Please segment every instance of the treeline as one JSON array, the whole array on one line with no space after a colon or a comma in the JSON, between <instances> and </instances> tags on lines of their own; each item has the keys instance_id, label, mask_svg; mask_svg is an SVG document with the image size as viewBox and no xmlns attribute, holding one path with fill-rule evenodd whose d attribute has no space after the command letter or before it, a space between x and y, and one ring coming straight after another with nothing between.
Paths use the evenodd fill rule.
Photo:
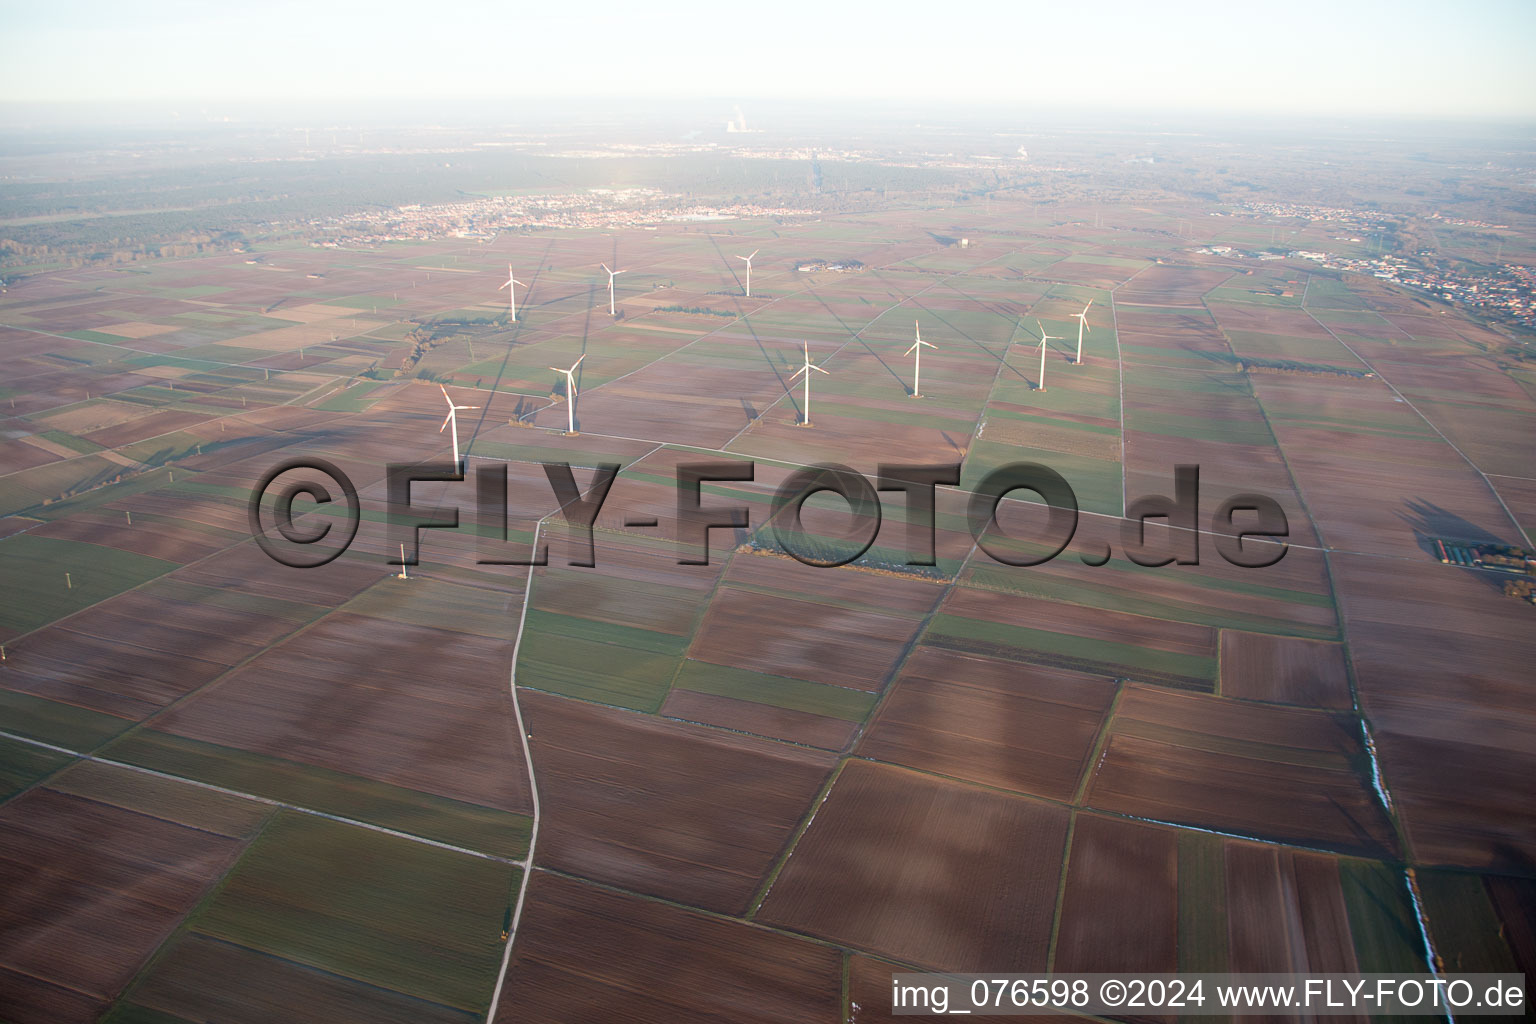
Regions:
<instances>
[{"instance_id":1,"label":"treeline","mask_svg":"<svg viewBox=\"0 0 1536 1024\"><path fill-rule=\"evenodd\" d=\"M415 370L423 357L434 349L469 330L500 327L506 323L506 313L496 316L474 317L461 316L436 318L432 320L417 322L404 339L412 344L412 349L402 360L396 376L408 376ZM416 374L425 379L436 379L434 375L423 370Z\"/></svg>"},{"instance_id":2,"label":"treeline","mask_svg":"<svg viewBox=\"0 0 1536 1024\"><path fill-rule=\"evenodd\" d=\"M668 312L699 315L707 315L734 319L740 315L734 312L715 309L709 307L670 305L655 308L654 312Z\"/></svg>"}]
</instances>

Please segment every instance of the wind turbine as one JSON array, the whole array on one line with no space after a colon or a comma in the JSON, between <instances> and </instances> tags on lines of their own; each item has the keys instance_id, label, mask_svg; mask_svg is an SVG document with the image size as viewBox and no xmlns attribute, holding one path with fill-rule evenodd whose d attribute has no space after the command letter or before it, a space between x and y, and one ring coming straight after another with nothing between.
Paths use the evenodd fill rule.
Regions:
<instances>
[{"instance_id":1,"label":"wind turbine","mask_svg":"<svg viewBox=\"0 0 1536 1024\"><path fill-rule=\"evenodd\" d=\"M804 361L802 367L791 376L790 381L804 373L805 377L804 384L804 411L801 425L807 427L811 426L810 415L810 376L808 371L812 370L829 375L829 372L814 364L809 360L808 343L803 343L804 355Z\"/></svg>"},{"instance_id":2,"label":"wind turbine","mask_svg":"<svg viewBox=\"0 0 1536 1024\"><path fill-rule=\"evenodd\" d=\"M616 311L614 301L614 277L626 271L617 271L609 269L604 262L601 266L609 274L609 281L608 281L610 296L610 316L616 316Z\"/></svg>"},{"instance_id":3,"label":"wind turbine","mask_svg":"<svg viewBox=\"0 0 1536 1024\"><path fill-rule=\"evenodd\" d=\"M1092 298L1088 303L1081 312L1071 315L1079 321L1079 333L1076 358L1074 362L1078 365L1082 365L1082 348L1084 331L1092 332L1087 322L1087 314L1092 304Z\"/></svg>"},{"instance_id":4,"label":"wind turbine","mask_svg":"<svg viewBox=\"0 0 1536 1024\"><path fill-rule=\"evenodd\" d=\"M914 354L914 384L911 397L916 398L922 398L919 388L920 384L920 356L922 347L937 348L930 343L924 342L920 336L920 326L914 320L915 336L914 344L903 354Z\"/></svg>"},{"instance_id":5,"label":"wind turbine","mask_svg":"<svg viewBox=\"0 0 1536 1024\"><path fill-rule=\"evenodd\" d=\"M516 281L510 263L508 269L508 278L506 282L499 286L498 290L509 289L509 302L510 318L513 323L517 322L515 300L515 285L522 285L527 288L526 283Z\"/></svg>"},{"instance_id":6,"label":"wind turbine","mask_svg":"<svg viewBox=\"0 0 1536 1024\"><path fill-rule=\"evenodd\" d=\"M1048 340L1063 340L1061 336L1051 336L1046 333L1041 323L1037 318L1037 325L1041 331L1040 350L1041 354L1039 383L1037 389L1042 392L1046 390L1044 380L1046 352Z\"/></svg>"},{"instance_id":7,"label":"wind turbine","mask_svg":"<svg viewBox=\"0 0 1536 1024\"><path fill-rule=\"evenodd\" d=\"M584 353L568 370L555 367L548 367L553 371L565 375L567 382L566 398L568 406L568 429L570 434L575 434L574 421L574 404L577 393L577 387L574 380L574 373L585 357Z\"/></svg>"},{"instance_id":8,"label":"wind turbine","mask_svg":"<svg viewBox=\"0 0 1536 1024\"><path fill-rule=\"evenodd\" d=\"M449 411L440 429L440 433L447 428L452 428L451 434L454 454L455 466L460 467L462 463L459 452L456 415L457 411L464 410L479 409L479 406L455 405L444 386L440 384L440 388L449 407Z\"/></svg>"},{"instance_id":9,"label":"wind turbine","mask_svg":"<svg viewBox=\"0 0 1536 1024\"><path fill-rule=\"evenodd\" d=\"M750 297L751 262L759 250L754 250L753 253L747 256L736 256L746 262L746 286L745 293L746 297Z\"/></svg>"}]
</instances>

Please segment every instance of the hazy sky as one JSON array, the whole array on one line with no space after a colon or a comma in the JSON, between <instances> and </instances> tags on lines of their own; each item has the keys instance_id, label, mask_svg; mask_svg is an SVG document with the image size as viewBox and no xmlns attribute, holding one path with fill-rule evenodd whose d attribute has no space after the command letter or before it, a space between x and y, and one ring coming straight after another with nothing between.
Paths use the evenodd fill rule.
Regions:
<instances>
[{"instance_id":1,"label":"hazy sky","mask_svg":"<svg viewBox=\"0 0 1536 1024\"><path fill-rule=\"evenodd\" d=\"M1536 2L1527 0L1426 3L1292 0L1274 3L1101 0L1097 3L840 3L835 0L723 0L675 3L590 1L480 4L400 2L332 3L265 0L249 3L113 0L0 1L0 100L24 102L157 99L182 101L640 95L697 98L913 98L1003 105L1030 112L1072 107L1536 118Z\"/></svg>"}]
</instances>

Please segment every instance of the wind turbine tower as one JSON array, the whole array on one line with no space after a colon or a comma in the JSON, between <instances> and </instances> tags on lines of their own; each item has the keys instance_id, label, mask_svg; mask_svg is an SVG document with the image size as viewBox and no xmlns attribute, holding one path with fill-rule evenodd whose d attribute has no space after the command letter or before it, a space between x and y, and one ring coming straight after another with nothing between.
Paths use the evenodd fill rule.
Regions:
<instances>
[{"instance_id":1,"label":"wind turbine tower","mask_svg":"<svg viewBox=\"0 0 1536 1024\"><path fill-rule=\"evenodd\" d=\"M1046 389L1044 379L1047 344L1049 340L1064 340L1059 336L1051 336L1046 333L1041 323L1037 318L1037 326L1041 329L1040 351L1041 355L1040 362L1040 372L1037 390L1043 393Z\"/></svg>"},{"instance_id":2,"label":"wind turbine tower","mask_svg":"<svg viewBox=\"0 0 1536 1024\"><path fill-rule=\"evenodd\" d=\"M554 371L565 375L567 384L566 397L568 408L568 431L572 436L576 433L574 425L574 407L577 390L574 375L576 370L585 357L583 353L569 369L553 367L548 368Z\"/></svg>"},{"instance_id":3,"label":"wind turbine tower","mask_svg":"<svg viewBox=\"0 0 1536 1024\"><path fill-rule=\"evenodd\" d=\"M527 287L525 283L516 281L510 263L508 269L508 278L506 282L499 286L498 290L509 289L509 304L510 318L512 322L517 323L515 299L515 286L520 285Z\"/></svg>"},{"instance_id":4,"label":"wind turbine tower","mask_svg":"<svg viewBox=\"0 0 1536 1024\"><path fill-rule=\"evenodd\" d=\"M747 256L736 256L746 262L746 284L745 293L746 297L750 297L751 271L751 262L759 250L754 250L753 253Z\"/></svg>"},{"instance_id":5,"label":"wind turbine tower","mask_svg":"<svg viewBox=\"0 0 1536 1024\"><path fill-rule=\"evenodd\" d=\"M790 381L804 373L804 410L801 426L808 427L812 425L810 418L810 371L820 372L829 376L829 372L814 364L809 360L808 349L808 343L803 343L804 355L804 361L802 367L791 376Z\"/></svg>"},{"instance_id":6,"label":"wind turbine tower","mask_svg":"<svg viewBox=\"0 0 1536 1024\"><path fill-rule=\"evenodd\" d=\"M1077 366L1083 363L1082 354L1083 336L1085 331L1092 332L1087 322L1087 314L1092 304L1092 298L1081 312L1071 315L1079 321L1079 332L1076 357L1074 361Z\"/></svg>"},{"instance_id":7,"label":"wind turbine tower","mask_svg":"<svg viewBox=\"0 0 1536 1024\"><path fill-rule=\"evenodd\" d=\"M921 398L920 385L920 363L921 351L922 347L935 348L937 347L922 340L920 336L920 327L914 320L915 336L915 341L905 354L914 354L914 383L911 398Z\"/></svg>"},{"instance_id":8,"label":"wind turbine tower","mask_svg":"<svg viewBox=\"0 0 1536 1024\"><path fill-rule=\"evenodd\" d=\"M440 388L449 407L449 411L440 429L440 434L444 429L451 428L455 467L462 468L462 461L460 456L457 429L456 415L457 411L464 410L479 409L479 406L456 405L448 394L445 387L440 384Z\"/></svg>"},{"instance_id":9,"label":"wind turbine tower","mask_svg":"<svg viewBox=\"0 0 1536 1024\"><path fill-rule=\"evenodd\" d=\"M617 271L609 269L605 263L601 265L609 276L608 284L610 295L610 316L616 316L616 312L614 298L614 277L626 271Z\"/></svg>"}]
</instances>

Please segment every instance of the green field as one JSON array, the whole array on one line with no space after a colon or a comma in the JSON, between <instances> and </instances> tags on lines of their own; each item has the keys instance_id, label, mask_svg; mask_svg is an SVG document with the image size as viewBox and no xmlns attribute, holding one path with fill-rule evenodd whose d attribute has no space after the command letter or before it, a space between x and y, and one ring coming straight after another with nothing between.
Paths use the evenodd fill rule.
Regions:
<instances>
[{"instance_id":1,"label":"green field","mask_svg":"<svg viewBox=\"0 0 1536 1024\"><path fill-rule=\"evenodd\" d=\"M1104 674L1178 683L1214 683L1217 673L1216 658L1153 650L1139 646L992 622L986 622L942 612L935 616L923 638L926 644L1015 660L1060 663Z\"/></svg>"},{"instance_id":2,"label":"green field","mask_svg":"<svg viewBox=\"0 0 1536 1024\"><path fill-rule=\"evenodd\" d=\"M476 1014L487 1008L501 955L500 929L519 877L516 868L304 815L281 812L257 839L209 901L190 916L182 941L205 936L371 987ZM157 1019L133 1007L130 1000L112 1019L128 1021ZM140 990L154 988L157 965L153 963L139 983ZM423 1018L438 1017L431 1006L423 1008Z\"/></svg>"},{"instance_id":3,"label":"green field","mask_svg":"<svg viewBox=\"0 0 1536 1024\"><path fill-rule=\"evenodd\" d=\"M0 803L27 788L39 780L70 763L72 759L67 755L0 736ZM0 708L5 705L0 697Z\"/></svg>"},{"instance_id":4,"label":"green field","mask_svg":"<svg viewBox=\"0 0 1536 1024\"><path fill-rule=\"evenodd\" d=\"M269 799L361 821L413 835L506 858L516 858L525 853L531 821L523 816L288 760L144 729L125 737L101 751L101 756Z\"/></svg>"},{"instance_id":5,"label":"green field","mask_svg":"<svg viewBox=\"0 0 1536 1024\"><path fill-rule=\"evenodd\" d=\"M125 551L81 542L19 534L0 541L0 577L6 581L7 598L0 606L0 636L11 636L28 632L176 569L177 563Z\"/></svg>"},{"instance_id":6,"label":"green field","mask_svg":"<svg viewBox=\"0 0 1536 1024\"><path fill-rule=\"evenodd\" d=\"M855 722L862 721L873 707L876 695L839 686L811 682L688 659L682 663L673 688Z\"/></svg>"}]
</instances>

